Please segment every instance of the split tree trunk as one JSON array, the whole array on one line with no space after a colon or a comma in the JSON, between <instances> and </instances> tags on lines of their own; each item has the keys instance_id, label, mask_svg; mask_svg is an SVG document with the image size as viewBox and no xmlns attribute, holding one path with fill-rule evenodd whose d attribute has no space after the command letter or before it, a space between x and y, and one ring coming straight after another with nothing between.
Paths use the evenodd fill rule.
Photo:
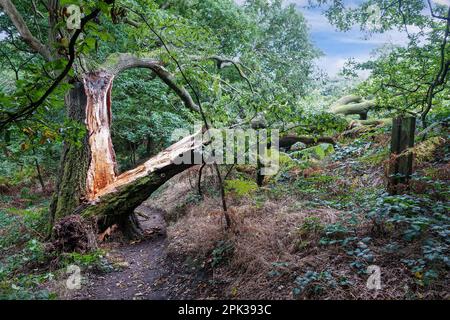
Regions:
<instances>
[{"instance_id":1,"label":"split tree trunk","mask_svg":"<svg viewBox=\"0 0 450 320\"><path fill-rule=\"evenodd\" d=\"M153 157L143 164L132 170L126 172L118 176L115 181L104 188L97 191L95 195L89 200L80 205L74 212L85 217L95 217L99 218L102 225L107 226L117 223L122 226L129 236L139 236L139 226L136 225L136 221L133 214L134 210L156 190L172 177L185 170L193 165L193 161L186 163L180 163L180 159L194 159L194 153L200 151L202 146L201 136L200 137L199 133L186 137Z\"/></svg>"},{"instance_id":2,"label":"split tree trunk","mask_svg":"<svg viewBox=\"0 0 450 320\"><path fill-rule=\"evenodd\" d=\"M140 166L117 177L115 152L112 144L110 131L112 117L111 108L111 89L114 76L110 73L102 71L85 74L83 78L83 83L77 82L67 96L65 100L69 116L73 120L86 125L87 131L80 145L66 143L62 154L60 171L55 193L51 206L52 225L58 219L71 214L81 214L85 216L96 216L99 221L106 226L116 223L122 226L125 232L130 236L138 236L140 229L134 216L133 211L159 187L173 176L187 169L193 164L175 164L176 159L180 156L189 157L202 146L202 141L197 135L189 136L160 153Z\"/></svg>"},{"instance_id":3,"label":"split tree trunk","mask_svg":"<svg viewBox=\"0 0 450 320\"><path fill-rule=\"evenodd\" d=\"M110 133L111 117L111 90L113 75L103 72L94 72L83 75L83 83L76 82L65 98L65 102L69 118L86 126L86 134L79 145L66 142L63 148L59 176L56 187L56 192L51 205L52 222L62 217L71 214L83 201L93 199L97 191L114 182L116 175L116 166L115 155Z\"/></svg>"},{"instance_id":4,"label":"split tree trunk","mask_svg":"<svg viewBox=\"0 0 450 320\"><path fill-rule=\"evenodd\" d=\"M115 154L110 135L112 117L111 102L111 90L114 76L124 70L131 68L147 68L158 77L177 94L186 107L198 113L199 108L183 85L177 84L174 76L164 68L164 63L153 58L138 57L124 53L118 53L110 56L99 69L82 75L82 82L76 82L65 98L68 116L73 120L86 126L86 134L79 145L66 142L62 153L60 170L55 193L50 209L52 219L51 226L59 218L75 213L91 216L95 215L99 220L117 222L134 233L138 232L137 220L133 215L133 210L139 205L155 190L172 176L192 165L176 165L174 161L179 155L191 155L199 146L194 143L194 136L190 136L154 157L143 165L117 176Z\"/></svg>"},{"instance_id":5,"label":"split tree trunk","mask_svg":"<svg viewBox=\"0 0 450 320\"><path fill-rule=\"evenodd\" d=\"M115 153L112 142L110 128L112 119L111 106L111 94L112 84L114 76L106 72L100 71L87 74L83 78L85 91L87 96L86 113L86 122L88 130L89 140L88 142L91 150L91 158L86 180L87 194L88 200L93 199L98 191L103 188L114 182L116 178L116 160Z\"/></svg>"}]
</instances>

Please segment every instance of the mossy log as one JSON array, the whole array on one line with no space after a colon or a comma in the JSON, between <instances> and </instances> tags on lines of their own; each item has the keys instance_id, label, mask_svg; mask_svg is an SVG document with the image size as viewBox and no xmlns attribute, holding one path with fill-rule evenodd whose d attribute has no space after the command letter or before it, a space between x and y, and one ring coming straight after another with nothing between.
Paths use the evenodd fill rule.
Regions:
<instances>
[{"instance_id":1,"label":"mossy log","mask_svg":"<svg viewBox=\"0 0 450 320\"><path fill-rule=\"evenodd\" d=\"M333 105L333 106L337 106L346 105L352 103L358 103L362 102L362 98L358 96L354 95L347 95L349 96L345 96L337 100Z\"/></svg>"},{"instance_id":2,"label":"mossy log","mask_svg":"<svg viewBox=\"0 0 450 320\"><path fill-rule=\"evenodd\" d=\"M351 103L343 105L337 105L332 108L332 112L336 114L348 115L352 115L356 114L361 116L361 120L366 120L368 111L372 108L376 106L374 101L363 101L365 102L355 103Z\"/></svg>"},{"instance_id":3,"label":"mossy log","mask_svg":"<svg viewBox=\"0 0 450 320\"><path fill-rule=\"evenodd\" d=\"M303 136L291 135L287 135L279 139L279 147L287 150L291 148L291 146L298 142L301 142L307 145L310 145L320 143L329 143L334 145L336 144L335 140L331 137L319 137Z\"/></svg>"}]
</instances>

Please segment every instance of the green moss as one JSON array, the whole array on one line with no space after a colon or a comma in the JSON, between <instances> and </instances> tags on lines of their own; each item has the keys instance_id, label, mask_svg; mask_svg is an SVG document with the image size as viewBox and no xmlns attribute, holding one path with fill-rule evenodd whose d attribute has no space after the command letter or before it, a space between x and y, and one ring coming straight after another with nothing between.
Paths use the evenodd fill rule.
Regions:
<instances>
[{"instance_id":1,"label":"green moss","mask_svg":"<svg viewBox=\"0 0 450 320\"><path fill-rule=\"evenodd\" d=\"M369 155L365 155L360 158L359 161L366 164L373 165L380 165L383 161L387 159L389 155L389 151L388 148L383 148L383 149L379 151Z\"/></svg>"},{"instance_id":2,"label":"green moss","mask_svg":"<svg viewBox=\"0 0 450 320\"><path fill-rule=\"evenodd\" d=\"M256 183L252 181L234 180L226 180L225 183L225 190L231 192L235 194L239 197L248 196L252 194L258 190L258 187Z\"/></svg>"}]
</instances>

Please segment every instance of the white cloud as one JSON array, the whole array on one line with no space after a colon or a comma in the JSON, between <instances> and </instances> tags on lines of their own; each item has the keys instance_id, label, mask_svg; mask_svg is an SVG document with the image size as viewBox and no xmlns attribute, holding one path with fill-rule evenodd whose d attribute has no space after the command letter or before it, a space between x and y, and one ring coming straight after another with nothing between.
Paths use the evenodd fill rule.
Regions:
<instances>
[{"instance_id":1,"label":"white cloud","mask_svg":"<svg viewBox=\"0 0 450 320\"><path fill-rule=\"evenodd\" d=\"M317 67L328 73L331 77L335 77L340 72L347 61L351 58L358 62L363 62L369 60L372 52L376 48L388 44L404 46L408 43L408 36L404 30L391 30L383 33L367 36L356 26L346 32L338 31L335 26L331 25L320 9L312 9L308 8L308 0L284 0L285 5L291 3L295 5L305 18L310 31L311 38L315 44L322 50L325 55L316 61ZM357 5L359 0L345 0L346 5L353 7ZM408 30L410 34L419 32L418 28L412 26L408 26ZM436 3L449 5L450 0L432 0ZM369 75L368 72L360 72L360 77L365 78ZM242 4L246 0L235 0L236 3Z\"/></svg>"},{"instance_id":2,"label":"white cloud","mask_svg":"<svg viewBox=\"0 0 450 320\"><path fill-rule=\"evenodd\" d=\"M332 78L336 77L340 73L347 62L351 59L359 63L364 62L370 59L371 55L366 53L358 55L350 56L338 55L330 56L325 56L317 59L316 64L317 67L325 72ZM360 79L366 79L370 75L370 71L357 71L358 75Z\"/></svg>"},{"instance_id":3,"label":"white cloud","mask_svg":"<svg viewBox=\"0 0 450 320\"><path fill-rule=\"evenodd\" d=\"M450 4L450 0L433 0L433 2L437 4L449 6Z\"/></svg>"},{"instance_id":4,"label":"white cloud","mask_svg":"<svg viewBox=\"0 0 450 320\"><path fill-rule=\"evenodd\" d=\"M333 32L336 28L330 24L328 20L323 14L318 11L313 11L301 9L300 10L307 21L307 24L312 32L323 32L328 31Z\"/></svg>"}]
</instances>

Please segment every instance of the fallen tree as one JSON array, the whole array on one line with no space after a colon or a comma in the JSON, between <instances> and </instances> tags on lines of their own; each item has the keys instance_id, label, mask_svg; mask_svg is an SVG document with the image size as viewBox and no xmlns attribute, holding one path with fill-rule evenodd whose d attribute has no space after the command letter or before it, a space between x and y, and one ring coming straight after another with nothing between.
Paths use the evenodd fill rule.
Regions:
<instances>
[{"instance_id":1,"label":"fallen tree","mask_svg":"<svg viewBox=\"0 0 450 320\"><path fill-rule=\"evenodd\" d=\"M113 53L100 62L83 50L93 46L86 41L94 39L85 36L92 27L100 23L100 17L109 8L113 24L126 23L137 28L144 27L156 34L159 40L154 43L158 47L163 46L172 57L168 47L145 19L144 15L129 8L116 7L113 0L106 0L91 9L81 20L78 28L61 28L67 17L63 14L65 5L58 1L48 1L47 5L43 4L48 12L48 37L42 38L33 34L26 21L12 0L0 0L0 7L27 47L27 51L37 53L45 62L68 61L61 71L55 69L55 74L45 72L51 79L50 84L43 94L15 112L1 114L0 129L16 121L26 119L41 108L47 98L63 83L70 83L71 85L64 98L68 118L73 122L85 128L85 135L78 141L65 140L61 156L61 163L50 208L51 226L64 217L78 213L85 215L104 217L112 215L133 219L132 209L171 176L186 169L185 165L176 165L171 161L178 155L193 151L194 146L184 139L138 168L118 176L115 151L111 139L111 126L112 116L111 93L114 79L120 72L133 68L146 68L154 79L160 80L175 93L189 110L203 114L197 94L184 75L178 62L173 59L190 90L184 87L183 82L170 72L167 66L169 62L153 51L157 56L142 52L132 46L133 53ZM244 66L236 59L213 55L204 57L190 57L191 60L208 60L215 61L218 68L234 67L242 78L250 84L243 70ZM127 18L127 10L141 18L144 25ZM77 223L76 219L68 219L67 223ZM191 96L190 91L195 94L196 102ZM149 37L142 37L147 41Z\"/></svg>"},{"instance_id":2,"label":"fallen tree","mask_svg":"<svg viewBox=\"0 0 450 320\"><path fill-rule=\"evenodd\" d=\"M200 131L195 134L187 137L167 148L141 165L116 177L116 179L112 182L92 195L90 199L79 206L74 210L74 214L79 214L86 218L95 217L101 226L106 227L114 224L118 224L128 237L133 237L140 236L142 231L133 212L140 204L148 198L151 194L172 177L185 170L193 165L193 160L187 163L179 161L182 159L194 159L195 153L200 152L203 144Z\"/></svg>"},{"instance_id":3,"label":"fallen tree","mask_svg":"<svg viewBox=\"0 0 450 320\"><path fill-rule=\"evenodd\" d=\"M65 97L69 117L73 120L86 125L86 133L81 147L75 144L65 143L62 154L60 171L56 187L56 191L50 209L53 222L71 213L82 204L96 200L100 191L117 181L117 168L115 152L112 143L110 130L112 117L111 92L114 78L121 72L131 68L147 68L177 94L187 108L195 112L199 111L198 107L193 101L188 91L174 80L174 76L166 70L163 63L155 58L147 57L139 57L129 54L113 54L101 65L94 70L82 74L82 81L74 83L73 87Z\"/></svg>"}]
</instances>

